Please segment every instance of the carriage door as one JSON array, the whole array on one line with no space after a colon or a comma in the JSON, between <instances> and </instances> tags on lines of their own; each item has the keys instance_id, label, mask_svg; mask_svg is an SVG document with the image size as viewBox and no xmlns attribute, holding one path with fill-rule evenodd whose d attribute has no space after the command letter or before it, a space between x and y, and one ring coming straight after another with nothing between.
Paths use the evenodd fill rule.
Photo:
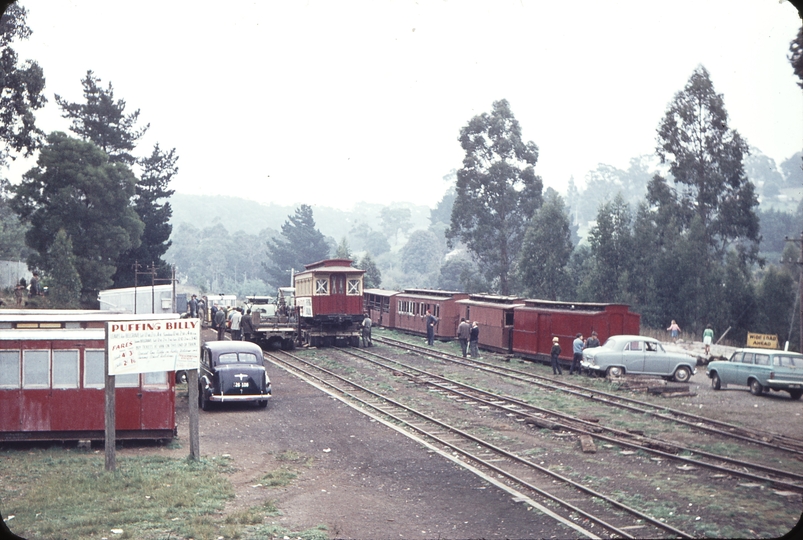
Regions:
<instances>
[{"instance_id":1,"label":"carriage door","mask_svg":"<svg viewBox=\"0 0 803 540\"><path fill-rule=\"evenodd\" d=\"M331 285L332 305L333 313L340 314L344 314L348 313L347 309L346 282L346 278L345 274L331 274Z\"/></svg>"}]
</instances>

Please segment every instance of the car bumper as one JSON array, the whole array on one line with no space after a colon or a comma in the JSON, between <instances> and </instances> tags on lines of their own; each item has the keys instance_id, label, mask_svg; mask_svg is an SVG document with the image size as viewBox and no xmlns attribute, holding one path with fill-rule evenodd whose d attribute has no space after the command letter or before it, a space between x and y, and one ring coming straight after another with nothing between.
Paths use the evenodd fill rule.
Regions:
<instances>
[{"instance_id":1,"label":"car bumper","mask_svg":"<svg viewBox=\"0 0 803 540\"><path fill-rule=\"evenodd\" d=\"M209 401L216 402L237 402L260 401L266 400L271 397L271 394L258 394L236 395L231 395L211 394L208 398Z\"/></svg>"}]
</instances>

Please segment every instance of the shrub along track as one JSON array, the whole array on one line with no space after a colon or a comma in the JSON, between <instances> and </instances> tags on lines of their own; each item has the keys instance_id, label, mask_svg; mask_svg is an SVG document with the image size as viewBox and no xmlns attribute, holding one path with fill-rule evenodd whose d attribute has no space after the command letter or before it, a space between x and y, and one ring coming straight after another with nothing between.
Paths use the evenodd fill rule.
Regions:
<instances>
[{"instance_id":1,"label":"shrub along track","mask_svg":"<svg viewBox=\"0 0 803 540\"><path fill-rule=\"evenodd\" d=\"M490 483L507 490L521 501L526 502L541 511L543 515L556 520L573 529L575 533L591 538L608 537L632 538L651 537L670 537L695 538L692 534L687 533L602 494L590 487L553 471L515 453L507 451L488 439L478 437L462 429L365 387L320 366L288 353L271 352L265 354L266 359L288 370L298 373L326 391L370 410L372 414L384 419L388 423L415 434L425 444L448 457L458 456L459 463L480 475ZM584 522L583 528L576 521Z\"/></svg>"},{"instance_id":2,"label":"shrub along track","mask_svg":"<svg viewBox=\"0 0 803 540\"><path fill-rule=\"evenodd\" d=\"M723 454L747 448L745 454L768 459L773 463L766 465L739 460L739 467L751 467L751 473L729 466L707 476L700 467L717 468L717 454L710 453L712 462L702 465L701 449L679 449L675 444L610 428L600 428L596 418L588 419L588 407L573 415L540 408L534 411L531 402L547 396L548 392L533 393L533 382L500 377L476 366L455 365L456 374L439 381L395 364L382 368L375 364L368 365L365 360L345 360L345 350L327 349L300 353L316 357L315 362L372 388L380 394L401 395L397 399L423 403L416 408L434 410L433 416L453 418L448 423L460 426L486 441L504 440L505 448L521 456L538 456L550 471L584 480L591 490L604 488L623 504L632 506L680 529L691 530L701 536L743 536L755 530L771 536L786 533L800 516L800 503L789 506L789 499L800 501L800 475L789 470L801 463L787 460L779 470L769 465L781 462L776 451L752 450L740 440L737 447L722 442L721 434L693 435L700 444L722 448ZM553 407L562 410L578 409L575 402L588 402L589 390L578 387L562 394L565 407ZM586 435L603 442L600 454L583 454L576 451L576 435ZM496 389L491 396L482 397L475 394L478 389L460 391L457 384L466 378L484 378L482 385ZM650 427L658 423L638 407L635 416L629 411L630 420L614 417L614 423L638 424L647 418ZM448 366L442 360L406 353L403 360L422 363L443 370ZM670 427L662 429L670 434L696 426ZM737 474L750 478L750 484L737 480ZM397 350L378 347L388 354L396 354ZM754 497L755 490L762 490L762 497ZM592 414L600 417L600 412L592 409ZM644 531L637 531L637 536L645 536ZM673 419L670 414L662 423ZM599 408L597 400L591 406ZM607 473L616 477L599 476Z\"/></svg>"}]
</instances>

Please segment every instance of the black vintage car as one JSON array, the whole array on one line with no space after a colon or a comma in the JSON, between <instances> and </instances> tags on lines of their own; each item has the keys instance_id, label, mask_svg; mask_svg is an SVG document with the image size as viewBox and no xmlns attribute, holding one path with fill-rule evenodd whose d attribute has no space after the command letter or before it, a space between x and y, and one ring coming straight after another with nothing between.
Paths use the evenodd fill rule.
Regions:
<instances>
[{"instance_id":1,"label":"black vintage car","mask_svg":"<svg viewBox=\"0 0 803 540\"><path fill-rule=\"evenodd\" d=\"M201 349L199 380L199 406L204 410L208 410L213 403L244 402L255 401L259 407L266 407L271 393L271 384L263 363L262 351L258 345L244 341L211 341L204 344Z\"/></svg>"}]
</instances>

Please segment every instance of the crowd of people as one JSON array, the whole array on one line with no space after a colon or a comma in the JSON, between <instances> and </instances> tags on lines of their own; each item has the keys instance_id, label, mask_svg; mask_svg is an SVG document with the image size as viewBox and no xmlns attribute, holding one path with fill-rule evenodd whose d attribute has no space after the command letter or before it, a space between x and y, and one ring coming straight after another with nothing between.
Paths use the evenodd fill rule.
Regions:
<instances>
[{"instance_id":1,"label":"crowd of people","mask_svg":"<svg viewBox=\"0 0 803 540\"><path fill-rule=\"evenodd\" d=\"M583 355L583 350L601 346L596 331L592 331L591 336L584 340L583 333L577 333L575 338L572 343L572 349L573 355L569 373L572 376L576 371L579 375L581 372L581 363ZM563 375L559 360L559 356L562 350L559 343L559 339L556 335L552 340L553 344L550 353L553 374L558 375Z\"/></svg>"}]
</instances>

